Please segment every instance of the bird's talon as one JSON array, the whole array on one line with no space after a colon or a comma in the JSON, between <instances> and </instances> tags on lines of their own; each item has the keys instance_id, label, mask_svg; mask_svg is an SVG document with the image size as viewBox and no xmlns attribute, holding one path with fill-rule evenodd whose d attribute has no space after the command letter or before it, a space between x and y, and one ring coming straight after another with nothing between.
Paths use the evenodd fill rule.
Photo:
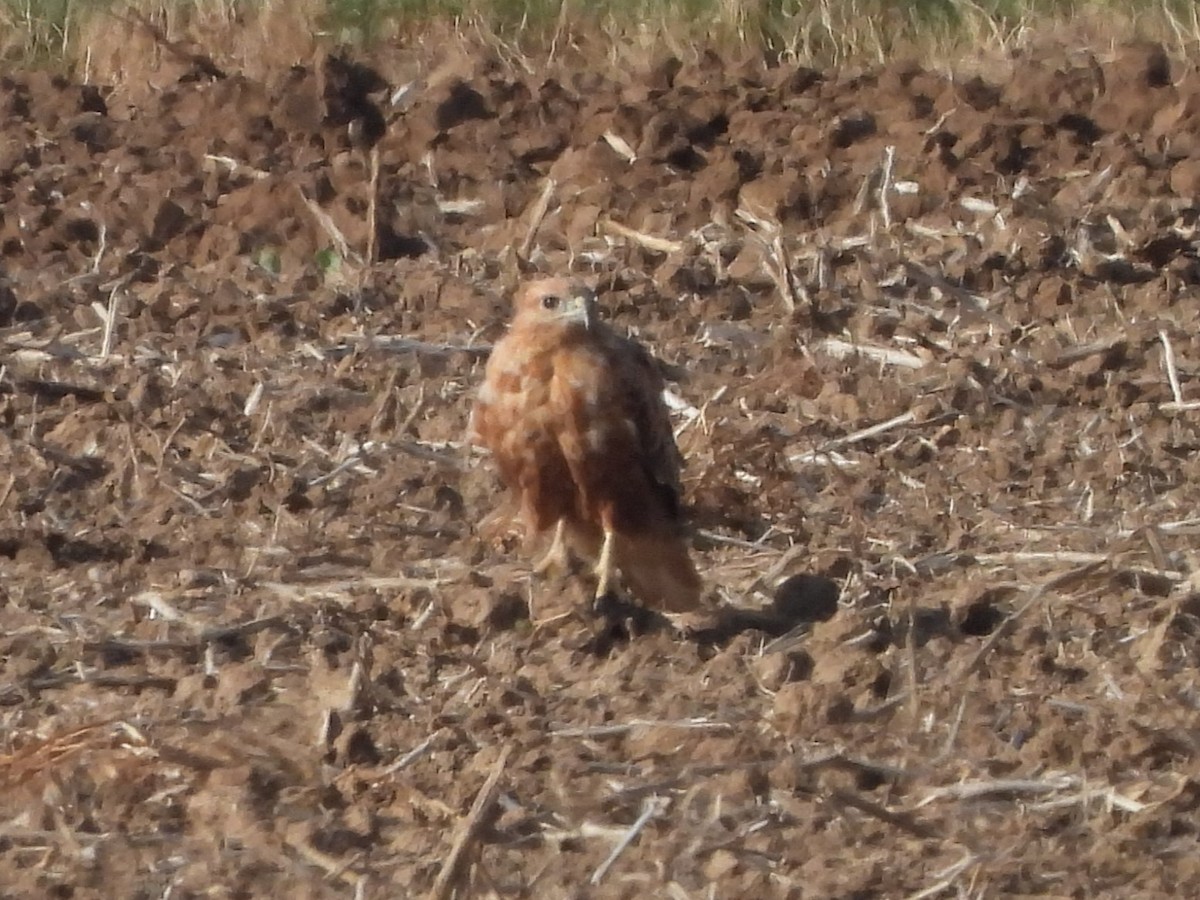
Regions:
<instances>
[{"instance_id":1,"label":"bird's talon","mask_svg":"<svg viewBox=\"0 0 1200 900\"><path fill-rule=\"evenodd\" d=\"M536 575L545 575L550 572L555 570L560 571L566 571L568 568L568 561L564 553L555 551L553 548L538 561L533 565L532 570Z\"/></svg>"},{"instance_id":2,"label":"bird's talon","mask_svg":"<svg viewBox=\"0 0 1200 900\"><path fill-rule=\"evenodd\" d=\"M610 591L609 579L607 577L607 573L596 572L599 579L595 594L595 600L598 602L608 595Z\"/></svg>"},{"instance_id":3,"label":"bird's talon","mask_svg":"<svg viewBox=\"0 0 1200 900\"><path fill-rule=\"evenodd\" d=\"M599 600L608 594L611 588L611 579L613 567L612 551L613 533L606 527L600 556L594 571L598 579L595 599Z\"/></svg>"},{"instance_id":4,"label":"bird's talon","mask_svg":"<svg viewBox=\"0 0 1200 900\"><path fill-rule=\"evenodd\" d=\"M535 574L543 575L553 569L565 572L569 569L569 560L564 533L564 524L561 520L556 524L555 534L550 547L542 558L534 565L532 570Z\"/></svg>"}]
</instances>

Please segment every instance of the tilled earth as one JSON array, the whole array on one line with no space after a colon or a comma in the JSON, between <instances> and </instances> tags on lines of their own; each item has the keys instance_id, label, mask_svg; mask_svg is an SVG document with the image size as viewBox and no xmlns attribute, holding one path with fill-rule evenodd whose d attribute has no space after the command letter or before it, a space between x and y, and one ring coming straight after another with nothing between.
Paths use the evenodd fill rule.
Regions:
<instances>
[{"instance_id":1,"label":"tilled earth","mask_svg":"<svg viewBox=\"0 0 1200 900\"><path fill-rule=\"evenodd\" d=\"M4 896L850 897L1180 895L1199 875L1198 517L1200 73L1149 44L1071 51L1033 44L984 66L823 71L689 51L685 59L588 45L524 60L503 45L440 38L371 56L321 55L293 68L147 50L145 66L70 79L13 70L0 78L0 879ZM614 326L639 335L679 376L670 388L709 610L685 623L622 607L593 612L587 572L539 580L520 541L485 539L474 526L504 500L485 458L461 443L487 347L502 331L520 254L543 271L572 271L592 281ZM148 38L131 31L129 60Z\"/></svg>"}]
</instances>

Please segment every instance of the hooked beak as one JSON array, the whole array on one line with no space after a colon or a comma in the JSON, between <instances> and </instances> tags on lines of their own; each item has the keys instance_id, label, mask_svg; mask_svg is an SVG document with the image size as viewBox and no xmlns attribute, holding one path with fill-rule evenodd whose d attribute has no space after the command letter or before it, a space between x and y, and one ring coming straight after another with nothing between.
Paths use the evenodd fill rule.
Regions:
<instances>
[{"instance_id":1,"label":"hooked beak","mask_svg":"<svg viewBox=\"0 0 1200 900\"><path fill-rule=\"evenodd\" d=\"M585 329L590 330L596 319L594 294L587 287L580 287L572 292L563 302L560 315L569 323L582 325Z\"/></svg>"}]
</instances>

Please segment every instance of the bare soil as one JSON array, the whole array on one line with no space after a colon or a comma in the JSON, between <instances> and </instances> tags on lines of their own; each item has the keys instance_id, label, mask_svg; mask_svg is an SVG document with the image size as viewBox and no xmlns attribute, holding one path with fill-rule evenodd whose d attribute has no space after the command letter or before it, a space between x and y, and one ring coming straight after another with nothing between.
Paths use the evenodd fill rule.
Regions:
<instances>
[{"instance_id":1,"label":"bare soil","mask_svg":"<svg viewBox=\"0 0 1200 900\"><path fill-rule=\"evenodd\" d=\"M257 67L163 51L137 73L99 83L10 70L0 87L0 895L65 897L626 897L1181 896L1200 877L1197 536L1199 399L1200 73L1149 45L1070 51L1033 44L1010 58L938 72L914 62L826 72L696 52L681 61L591 50L520 60L501 45L432 40L374 54ZM608 317L673 365L686 490L712 609L684 624L631 608L591 612L587 573L537 580L516 540L485 541L474 526L503 500L486 460L460 444L488 345L502 331L520 247L542 268L590 277Z\"/></svg>"}]
</instances>

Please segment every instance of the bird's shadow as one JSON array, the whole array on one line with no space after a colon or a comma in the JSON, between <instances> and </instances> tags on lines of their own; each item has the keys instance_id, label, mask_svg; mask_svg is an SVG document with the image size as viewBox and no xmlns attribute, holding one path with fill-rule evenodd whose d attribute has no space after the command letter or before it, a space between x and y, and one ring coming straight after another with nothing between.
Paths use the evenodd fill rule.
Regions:
<instances>
[{"instance_id":1,"label":"bird's shadow","mask_svg":"<svg viewBox=\"0 0 1200 900\"><path fill-rule=\"evenodd\" d=\"M714 610L710 620L695 628L681 628L662 613L637 604L612 592L596 600L591 609L596 629L582 648L598 656L607 656L616 648L644 635L667 633L694 644L701 650L716 650L726 646L743 633L756 631L774 639L801 636L815 623L831 618L837 612L839 593L837 583L827 577L809 574L800 574L789 577L777 590L770 606L755 610L724 606Z\"/></svg>"}]
</instances>

